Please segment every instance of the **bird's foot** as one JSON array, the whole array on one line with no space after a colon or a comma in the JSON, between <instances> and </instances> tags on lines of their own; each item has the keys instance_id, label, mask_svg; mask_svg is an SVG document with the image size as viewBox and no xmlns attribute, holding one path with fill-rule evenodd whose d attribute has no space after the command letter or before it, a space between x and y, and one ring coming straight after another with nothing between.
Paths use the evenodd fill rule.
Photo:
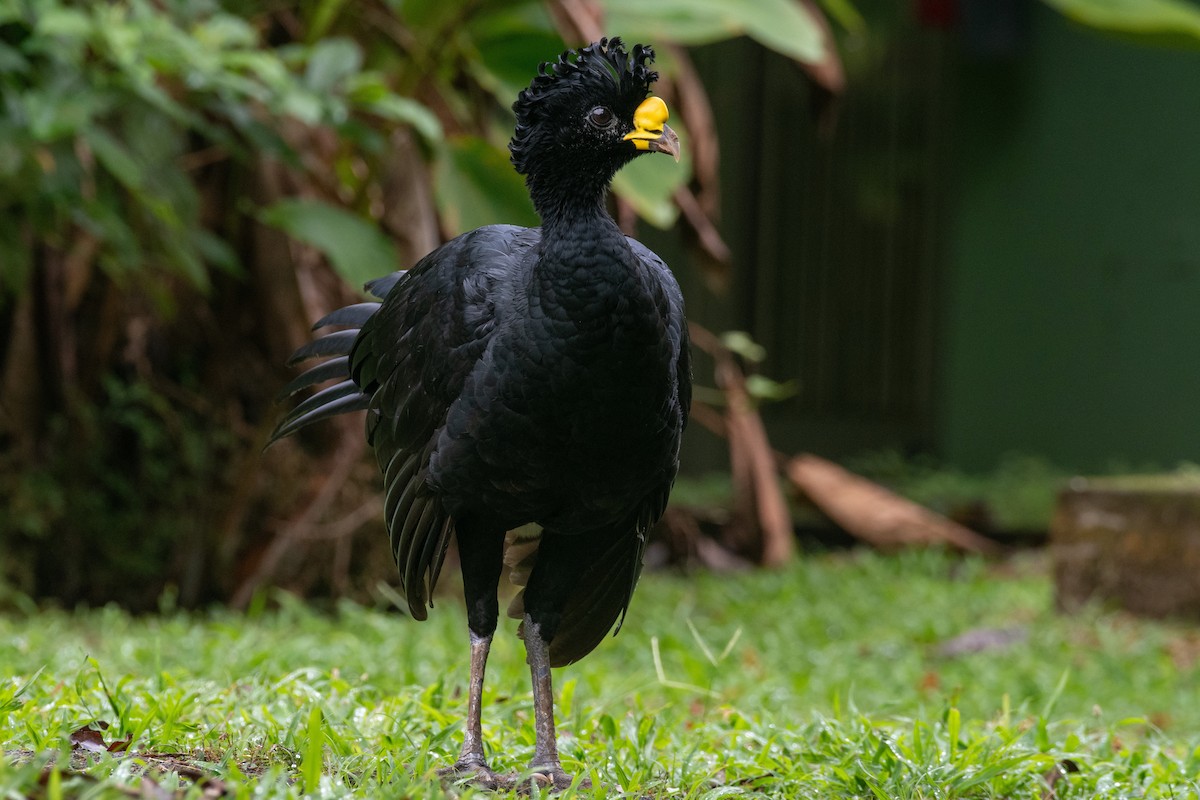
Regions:
<instances>
[{"instance_id":1,"label":"bird's foot","mask_svg":"<svg viewBox=\"0 0 1200 800\"><path fill-rule=\"evenodd\" d=\"M542 766L532 765L526 774L527 778L527 785L536 784L539 788L556 792L564 790L571 786L575 777L565 772L559 764ZM577 788L586 789L592 788L591 780L583 778L579 783Z\"/></svg>"},{"instance_id":2,"label":"bird's foot","mask_svg":"<svg viewBox=\"0 0 1200 800\"><path fill-rule=\"evenodd\" d=\"M457 784L466 783L488 790L496 790L511 782L492 770L483 761L465 760L461 759L452 766L438 770L438 775L441 780Z\"/></svg>"}]
</instances>

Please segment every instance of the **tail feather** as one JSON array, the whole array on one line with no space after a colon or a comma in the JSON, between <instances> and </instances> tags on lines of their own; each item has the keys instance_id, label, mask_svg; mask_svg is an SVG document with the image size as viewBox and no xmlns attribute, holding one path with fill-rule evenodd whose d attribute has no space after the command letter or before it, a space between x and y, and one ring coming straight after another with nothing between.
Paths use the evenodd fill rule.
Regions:
<instances>
[{"instance_id":1,"label":"tail feather","mask_svg":"<svg viewBox=\"0 0 1200 800\"><path fill-rule=\"evenodd\" d=\"M289 367L309 358L347 355L359 333L359 329L346 329L317 338L296 350L287 362Z\"/></svg>"},{"instance_id":2,"label":"tail feather","mask_svg":"<svg viewBox=\"0 0 1200 800\"><path fill-rule=\"evenodd\" d=\"M361 394L358 386L352 380L345 380L317 392L300 403L290 412L289 416L300 418L315 410L340 401L347 397Z\"/></svg>"},{"instance_id":3,"label":"tail feather","mask_svg":"<svg viewBox=\"0 0 1200 800\"><path fill-rule=\"evenodd\" d=\"M344 307L331 312L313 325L313 330L318 330L322 328L337 325L344 325L359 328L379 309L381 303L373 302L365 302Z\"/></svg>"},{"instance_id":4,"label":"tail feather","mask_svg":"<svg viewBox=\"0 0 1200 800\"><path fill-rule=\"evenodd\" d=\"M349 377L349 356L341 356L323 362L305 371L288 383L278 394L276 400L281 401L303 389L311 387L323 382L336 379L344 380Z\"/></svg>"},{"instance_id":5,"label":"tail feather","mask_svg":"<svg viewBox=\"0 0 1200 800\"><path fill-rule=\"evenodd\" d=\"M296 350L287 363L291 366L308 359L317 358L328 359L306 370L288 383L279 394L280 399L329 381L337 381L333 385L321 390L297 405L278 424L270 437L269 444L310 424L341 414L368 408L371 398L351 378L350 354L362 328L381 306L381 302L363 302L337 309L319 320L314 326L314 331L335 325L344 329L320 336ZM404 274L400 271L367 283L366 290L382 301Z\"/></svg>"},{"instance_id":6,"label":"tail feather","mask_svg":"<svg viewBox=\"0 0 1200 800\"><path fill-rule=\"evenodd\" d=\"M406 270L401 270L373 280L366 283L364 287L368 293L380 300L385 299L397 282L406 275Z\"/></svg>"},{"instance_id":7,"label":"tail feather","mask_svg":"<svg viewBox=\"0 0 1200 800\"><path fill-rule=\"evenodd\" d=\"M283 419L272 434L268 444L289 435L310 424L344 413L368 409L370 402L370 396L359 393L344 396L301 415L290 414Z\"/></svg>"}]
</instances>

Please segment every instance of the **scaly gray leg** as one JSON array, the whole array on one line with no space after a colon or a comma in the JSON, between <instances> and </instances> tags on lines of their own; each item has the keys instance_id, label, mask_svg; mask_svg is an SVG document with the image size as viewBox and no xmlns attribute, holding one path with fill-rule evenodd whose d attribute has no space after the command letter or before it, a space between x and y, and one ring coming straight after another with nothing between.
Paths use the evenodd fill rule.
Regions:
<instances>
[{"instance_id":1,"label":"scaly gray leg","mask_svg":"<svg viewBox=\"0 0 1200 800\"><path fill-rule=\"evenodd\" d=\"M530 768L539 782L557 789L565 789L572 783L572 776L565 773L561 766L558 754L554 720L553 695L548 643L542 638L539 627L527 613L524 620L524 637L531 674L535 717L535 751Z\"/></svg>"},{"instance_id":2,"label":"scaly gray leg","mask_svg":"<svg viewBox=\"0 0 1200 800\"><path fill-rule=\"evenodd\" d=\"M491 636L485 637L472 633L468 708L462 749L455 767L487 767L483 751L481 722L482 712L482 694L487 660L492 640Z\"/></svg>"},{"instance_id":3,"label":"scaly gray leg","mask_svg":"<svg viewBox=\"0 0 1200 800\"><path fill-rule=\"evenodd\" d=\"M482 696L486 664L492 640L492 635L482 636L471 631L471 657L467 717L464 728L463 743L459 758L452 767L438 772L442 777L459 778L469 778L485 788L495 789L500 778L487 765L483 750L481 721L482 713Z\"/></svg>"}]
</instances>

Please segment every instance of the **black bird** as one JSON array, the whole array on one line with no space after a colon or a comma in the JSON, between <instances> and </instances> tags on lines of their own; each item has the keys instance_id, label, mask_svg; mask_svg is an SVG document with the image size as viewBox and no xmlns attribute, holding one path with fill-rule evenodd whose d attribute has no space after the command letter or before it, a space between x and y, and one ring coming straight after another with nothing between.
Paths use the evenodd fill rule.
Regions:
<instances>
[{"instance_id":1,"label":"black bird","mask_svg":"<svg viewBox=\"0 0 1200 800\"><path fill-rule=\"evenodd\" d=\"M423 620L452 535L458 543L471 641L469 704L461 755L451 771L494 786L500 778L487 767L481 739L481 698L486 660L498 618L497 592L508 531L532 522L541 527L518 608L532 676L536 743L531 769L559 788L569 784L556 748L550 670L587 655L625 614L640 573L648 528L662 515L677 471L680 440L690 406L690 359L681 292L666 264L646 247L623 234L606 211L606 194L615 171L642 153L680 155L663 100L649 95L653 49L638 44L628 51L616 37L567 53L542 67L514 104L517 125L510 146L512 164L524 177L543 226L537 229L494 224L461 235L421 259L413 268L375 281L366 288L383 302L362 303L333 312L314 327L346 326L299 349L290 363L317 356L333 356L291 382L285 395L331 379L340 381L299 404L276 428L272 441L318 420L350 410L367 409L367 435L384 476L386 522L410 613Z\"/></svg>"}]
</instances>

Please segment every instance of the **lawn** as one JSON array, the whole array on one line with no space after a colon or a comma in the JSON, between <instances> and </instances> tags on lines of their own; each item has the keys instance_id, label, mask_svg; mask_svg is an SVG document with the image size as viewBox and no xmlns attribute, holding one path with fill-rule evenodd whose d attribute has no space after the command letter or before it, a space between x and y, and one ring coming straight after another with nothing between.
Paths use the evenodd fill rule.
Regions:
<instances>
[{"instance_id":1,"label":"lawn","mask_svg":"<svg viewBox=\"0 0 1200 800\"><path fill-rule=\"evenodd\" d=\"M1099 609L1070 619L1055 615L1045 561L1036 555L994 565L926 552L890 557L860 553L810 557L781 572L728 575L646 574L623 630L583 662L555 672L561 749L567 769L593 780L594 790L570 789L563 796L682 798L766 797L981 798L1200 797L1200 633L1191 627L1143 621ZM132 617L116 609L0 615L0 792L5 797L444 797L435 772L456 756L468 674L464 614L452 595L443 598L427 623L413 623L380 597L378 609L346 604L320 611L280 596L266 610ZM521 646L510 623L494 647L485 697L484 734L494 768L518 771L533 752L531 696ZM127 740L124 754L88 753ZM78 729L101 721L109 727L88 735Z\"/></svg>"}]
</instances>

